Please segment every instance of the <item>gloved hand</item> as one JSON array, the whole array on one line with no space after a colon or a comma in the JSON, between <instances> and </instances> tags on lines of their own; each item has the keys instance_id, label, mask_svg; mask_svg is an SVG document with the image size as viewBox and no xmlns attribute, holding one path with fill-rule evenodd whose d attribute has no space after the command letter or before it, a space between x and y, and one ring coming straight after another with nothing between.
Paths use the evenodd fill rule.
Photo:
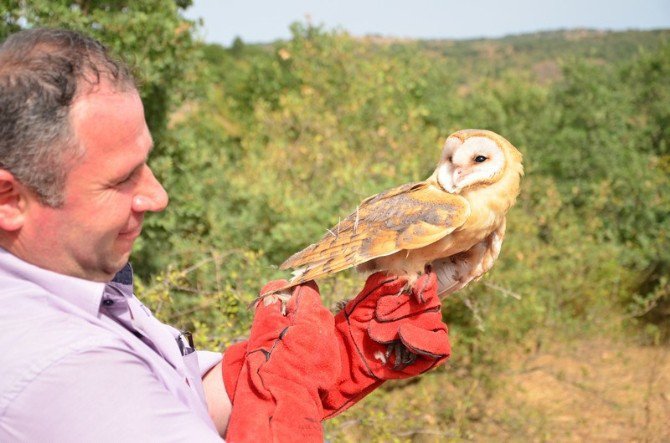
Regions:
<instances>
[{"instance_id":1,"label":"gloved hand","mask_svg":"<svg viewBox=\"0 0 670 443\"><path fill-rule=\"evenodd\" d=\"M308 441L323 441L321 393L330 387L340 373L339 349L332 314L322 306L316 285L312 282L295 288L284 315L279 302L267 305L262 300L258 305L248 341L231 346L224 355L223 366L224 383L233 406L225 440L233 442L259 441L263 442ZM286 282L278 281L266 285L261 294L271 290Z\"/></svg>"},{"instance_id":2,"label":"gloved hand","mask_svg":"<svg viewBox=\"0 0 670 443\"><path fill-rule=\"evenodd\" d=\"M447 326L442 322L436 275L430 271L418 279L408 293L401 293L407 286L407 279L379 273L374 274L369 277L363 290L340 311L335 318L334 330L336 341L332 348L325 343L314 345L315 339L309 337L315 334L310 328L303 329L305 343L313 343L304 347L290 347L298 360L314 358L313 349L318 349L324 359L331 358L338 359L342 367L326 390L321 389L322 418L330 418L342 412L354 404L387 380L408 378L425 372L445 361L450 354ZM239 343L228 348L224 355L223 367L225 387L233 405L234 416L238 401L236 383L244 378L241 370L248 354L247 349L254 349L251 338L248 342ZM269 283L260 294L282 286L283 281ZM229 428L234 426L232 416ZM320 315L326 316L323 311L318 310ZM311 323L322 322L314 319ZM227 439L231 439L229 430ZM309 314L303 310L302 315Z\"/></svg>"},{"instance_id":3,"label":"gloved hand","mask_svg":"<svg viewBox=\"0 0 670 443\"><path fill-rule=\"evenodd\" d=\"M420 277L412 287L410 293L400 293L407 284L407 279L378 273L369 277L363 290L340 311L334 319L339 344L342 370L334 386L322 396L324 418L330 418L344 411L387 380L408 378L422 373L445 361L450 356L450 346L447 327L442 321L439 299L437 295L437 279L434 272L428 272Z\"/></svg>"}]
</instances>

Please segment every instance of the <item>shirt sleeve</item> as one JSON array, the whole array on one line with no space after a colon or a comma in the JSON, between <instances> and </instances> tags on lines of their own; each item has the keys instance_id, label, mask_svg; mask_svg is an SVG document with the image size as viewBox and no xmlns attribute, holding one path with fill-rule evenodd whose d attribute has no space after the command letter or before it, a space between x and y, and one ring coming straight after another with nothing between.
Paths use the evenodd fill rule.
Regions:
<instances>
[{"instance_id":1,"label":"shirt sleeve","mask_svg":"<svg viewBox=\"0 0 670 443\"><path fill-rule=\"evenodd\" d=\"M212 427L179 401L152 373L138 357L120 348L100 347L68 355L47 368L19 394L5 412L0 431L0 441L94 441L98 442L139 441L183 442L187 441L208 442L222 442Z\"/></svg>"},{"instance_id":2,"label":"shirt sleeve","mask_svg":"<svg viewBox=\"0 0 670 443\"><path fill-rule=\"evenodd\" d=\"M200 373L201 378L222 360L222 355L220 352L216 352L203 350L196 351Z\"/></svg>"}]
</instances>

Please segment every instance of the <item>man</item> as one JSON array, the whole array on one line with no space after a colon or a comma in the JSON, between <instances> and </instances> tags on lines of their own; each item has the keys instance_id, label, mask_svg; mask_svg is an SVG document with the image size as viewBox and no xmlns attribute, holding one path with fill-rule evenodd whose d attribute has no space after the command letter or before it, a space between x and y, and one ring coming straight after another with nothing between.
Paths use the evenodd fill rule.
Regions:
<instances>
[{"instance_id":1,"label":"man","mask_svg":"<svg viewBox=\"0 0 670 443\"><path fill-rule=\"evenodd\" d=\"M194 351L187 335L157 321L132 293L132 269L127 265L134 240L140 235L145 212L164 210L169 199L146 163L153 145L139 95L127 68L109 57L102 44L72 31L35 29L13 34L0 47L0 328L0 441L122 441L127 440L220 441L228 426L230 440L289 440L301 435L307 440L321 438L321 420L341 412L388 379L418 375L445 360L449 353L446 328L440 321L435 279L428 274L412 297L395 297L406 282L395 277L373 275L361 293L335 318L321 305L315 285L305 285L296 289L285 316L276 304L260 304L249 340L229 349L223 362L219 353ZM384 306L393 308L384 314L378 311L383 297L391 297ZM379 330L378 336L370 337L370 330Z\"/></svg>"}]
</instances>

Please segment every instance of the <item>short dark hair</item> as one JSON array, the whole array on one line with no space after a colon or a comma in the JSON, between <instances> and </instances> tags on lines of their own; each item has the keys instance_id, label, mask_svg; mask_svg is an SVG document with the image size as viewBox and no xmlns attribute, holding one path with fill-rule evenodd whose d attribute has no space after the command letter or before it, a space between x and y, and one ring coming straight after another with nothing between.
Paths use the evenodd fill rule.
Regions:
<instances>
[{"instance_id":1,"label":"short dark hair","mask_svg":"<svg viewBox=\"0 0 670 443\"><path fill-rule=\"evenodd\" d=\"M96 40L77 32L60 29L31 29L21 31L8 37L0 46L0 168L8 171L37 195L42 204L54 207L62 205L64 198L64 186L73 161L80 151L70 124L69 111L77 96L86 93L85 85L95 86L104 78L121 91L136 89L132 74L126 65L110 56L106 48Z\"/></svg>"}]
</instances>

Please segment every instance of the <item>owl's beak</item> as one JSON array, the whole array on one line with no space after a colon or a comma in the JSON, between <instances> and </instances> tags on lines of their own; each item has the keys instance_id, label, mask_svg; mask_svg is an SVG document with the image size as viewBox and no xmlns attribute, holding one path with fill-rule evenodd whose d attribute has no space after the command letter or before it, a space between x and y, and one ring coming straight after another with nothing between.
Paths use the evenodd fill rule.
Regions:
<instances>
[{"instance_id":1,"label":"owl's beak","mask_svg":"<svg viewBox=\"0 0 670 443\"><path fill-rule=\"evenodd\" d=\"M457 187L460 180L461 180L462 176L462 169L460 168L455 168L452 174L452 182L455 187Z\"/></svg>"}]
</instances>

